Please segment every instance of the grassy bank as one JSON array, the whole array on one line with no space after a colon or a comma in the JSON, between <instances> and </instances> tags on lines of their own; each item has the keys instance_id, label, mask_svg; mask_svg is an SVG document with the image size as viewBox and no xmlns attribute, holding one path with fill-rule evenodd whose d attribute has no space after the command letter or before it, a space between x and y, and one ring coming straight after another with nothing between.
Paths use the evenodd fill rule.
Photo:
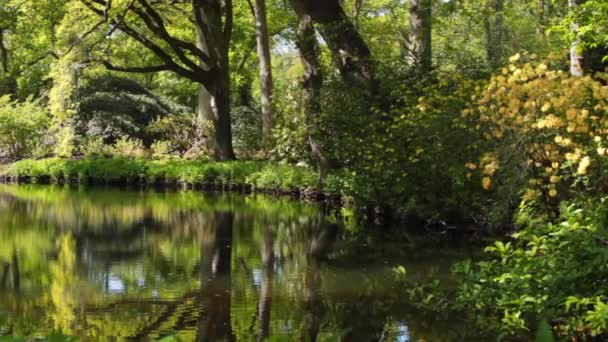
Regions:
<instances>
[{"instance_id":1,"label":"grassy bank","mask_svg":"<svg viewBox=\"0 0 608 342\"><path fill-rule=\"evenodd\" d=\"M264 191L300 194L306 196L320 196L322 192L318 185L318 179L313 170L303 167L255 161L239 161L223 162L180 160L160 160L117 158L95 158L73 159L50 158L37 160L24 160L0 166L0 180L7 183L66 183L89 184L137 184L160 185L180 185L186 187L214 189L236 189L246 191Z\"/></svg>"}]
</instances>

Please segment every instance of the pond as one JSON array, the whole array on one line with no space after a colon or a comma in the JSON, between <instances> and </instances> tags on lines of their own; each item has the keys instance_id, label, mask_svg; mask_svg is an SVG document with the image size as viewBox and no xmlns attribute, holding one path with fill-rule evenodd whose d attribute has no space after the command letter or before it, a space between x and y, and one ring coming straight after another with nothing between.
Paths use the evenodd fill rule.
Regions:
<instances>
[{"instance_id":1,"label":"pond","mask_svg":"<svg viewBox=\"0 0 608 342\"><path fill-rule=\"evenodd\" d=\"M469 257L470 249L439 242L421 243L416 239L395 239L393 234L345 223L315 205L258 195L249 196L187 192L3 185L0 189L0 336L45 336L57 331L82 340L115 340L244 341L268 339L275 341L461 341L472 332L458 317L426 313L407 303L407 287L397 279L395 269L404 265L408 277L418 280L437 278L449 285L449 269L454 262Z\"/></svg>"}]
</instances>

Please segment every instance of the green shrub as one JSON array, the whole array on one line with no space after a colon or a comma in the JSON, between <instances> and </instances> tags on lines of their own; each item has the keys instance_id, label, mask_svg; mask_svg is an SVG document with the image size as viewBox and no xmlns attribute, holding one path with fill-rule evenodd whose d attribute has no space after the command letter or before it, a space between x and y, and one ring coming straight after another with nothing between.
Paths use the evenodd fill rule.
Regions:
<instances>
[{"instance_id":1,"label":"green shrub","mask_svg":"<svg viewBox=\"0 0 608 342\"><path fill-rule=\"evenodd\" d=\"M513 241L495 243L486 249L491 258L487 261L475 263L466 262L458 265L455 270L461 279L458 292L457 302L460 307L477 319L477 324L481 327L496 331L503 335L521 339L533 332L542 321L546 320L552 324L556 333L565 336L608 336L608 237L608 209L605 204L606 199L595 201L587 200L571 204L561 204L561 218L555 223L546 223L527 207L523 207L518 216L519 223L526 224L523 230L513 235Z\"/></svg>"},{"instance_id":2,"label":"green shrub","mask_svg":"<svg viewBox=\"0 0 608 342\"><path fill-rule=\"evenodd\" d=\"M249 185L259 188L278 190L292 190L317 189L317 175L311 170L306 168L287 165L270 164L265 162L249 161L215 162L174 159L153 160L137 158L117 157L113 158L86 158L77 160L54 158L35 160L23 160L0 167L0 176L12 176L49 177L55 181L61 178L77 179L83 182L90 178L107 182L120 181L132 182L138 180L144 180L151 183L164 182L172 183L176 182L188 184Z\"/></svg>"},{"instance_id":3,"label":"green shrub","mask_svg":"<svg viewBox=\"0 0 608 342\"><path fill-rule=\"evenodd\" d=\"M46 110L36 102L30 100L23 102L11 102L8 96L0 97L0 153L11 159L25 158L35 156L37 151L44 150L44 146L51 143L47 140L50 123L50 117Z\"/></svg>"},{"instance_id":4,"label":"green shrub","mask_svg":"<svg viewBox=\"0 0 608 342\"><path fill-rule=\"evenodd\" d=\"M141 140L124 136L118 139L114 145L112 149L113 155L121 157L134 158L142 158L147 156L147 152Z\"/></svg>"}]
</instances>

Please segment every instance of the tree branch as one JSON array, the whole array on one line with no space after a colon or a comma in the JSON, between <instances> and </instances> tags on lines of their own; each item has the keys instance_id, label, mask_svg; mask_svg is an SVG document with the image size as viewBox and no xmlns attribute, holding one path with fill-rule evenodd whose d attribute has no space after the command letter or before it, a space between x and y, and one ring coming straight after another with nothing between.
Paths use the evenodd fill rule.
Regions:
<instances>
[{"instance_id":1,"label":"tree branch","mask_svg":"<svg viewBox=\"0 0 608 342\"><path fill-rule=\"evenodd\" d=\"M153 66L139 67L130 67L116 66L112 64L108 61L101 61L105 68L112 71L116 71L130 73L151 73L163 71L174 71L170 65L165 64Z\"/></svg>"}]
</instances>

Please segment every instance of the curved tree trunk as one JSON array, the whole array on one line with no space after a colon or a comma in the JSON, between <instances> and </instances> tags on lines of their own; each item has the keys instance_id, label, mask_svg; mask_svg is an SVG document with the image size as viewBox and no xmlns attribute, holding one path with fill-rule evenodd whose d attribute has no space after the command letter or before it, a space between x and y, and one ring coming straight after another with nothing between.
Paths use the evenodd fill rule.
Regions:
<instances>
[{"instance_id":1,"label":"curved tree trunk","mask_svg":"<svg viewBox=\"0 0 608 342\"><path fill-rule=\"evenodd\" d=\"M367 45L353 24L347 16L338 0L291 0L292 5L298 16L308 15L315 23L319 24L318 29L332 53L333 58L344 80L351 85L362 86L368 89L371 93L375 93L376 89L376 83L373 64L370 51Z\"/></svg>"},{"instance_id":2,"label":"curved tree trunk","mask_svg":"<svg viewBox=\"0 0 608 342\"><path fill-rule=\"evenodd\" d=\"M322 134L320 127L321 122L321 93L323 81L323 76L321 67L318 56L318 45L311 17L307 15L298 14L297 40L297 44L301 60L304 67L304 75L302 81L302 93L303 109L307 127L308 139L311 149L313 158L317 164L318 170L322 184L329 168L329 161L324 150L321 140Z\"/></svg>"}]
</instances>

